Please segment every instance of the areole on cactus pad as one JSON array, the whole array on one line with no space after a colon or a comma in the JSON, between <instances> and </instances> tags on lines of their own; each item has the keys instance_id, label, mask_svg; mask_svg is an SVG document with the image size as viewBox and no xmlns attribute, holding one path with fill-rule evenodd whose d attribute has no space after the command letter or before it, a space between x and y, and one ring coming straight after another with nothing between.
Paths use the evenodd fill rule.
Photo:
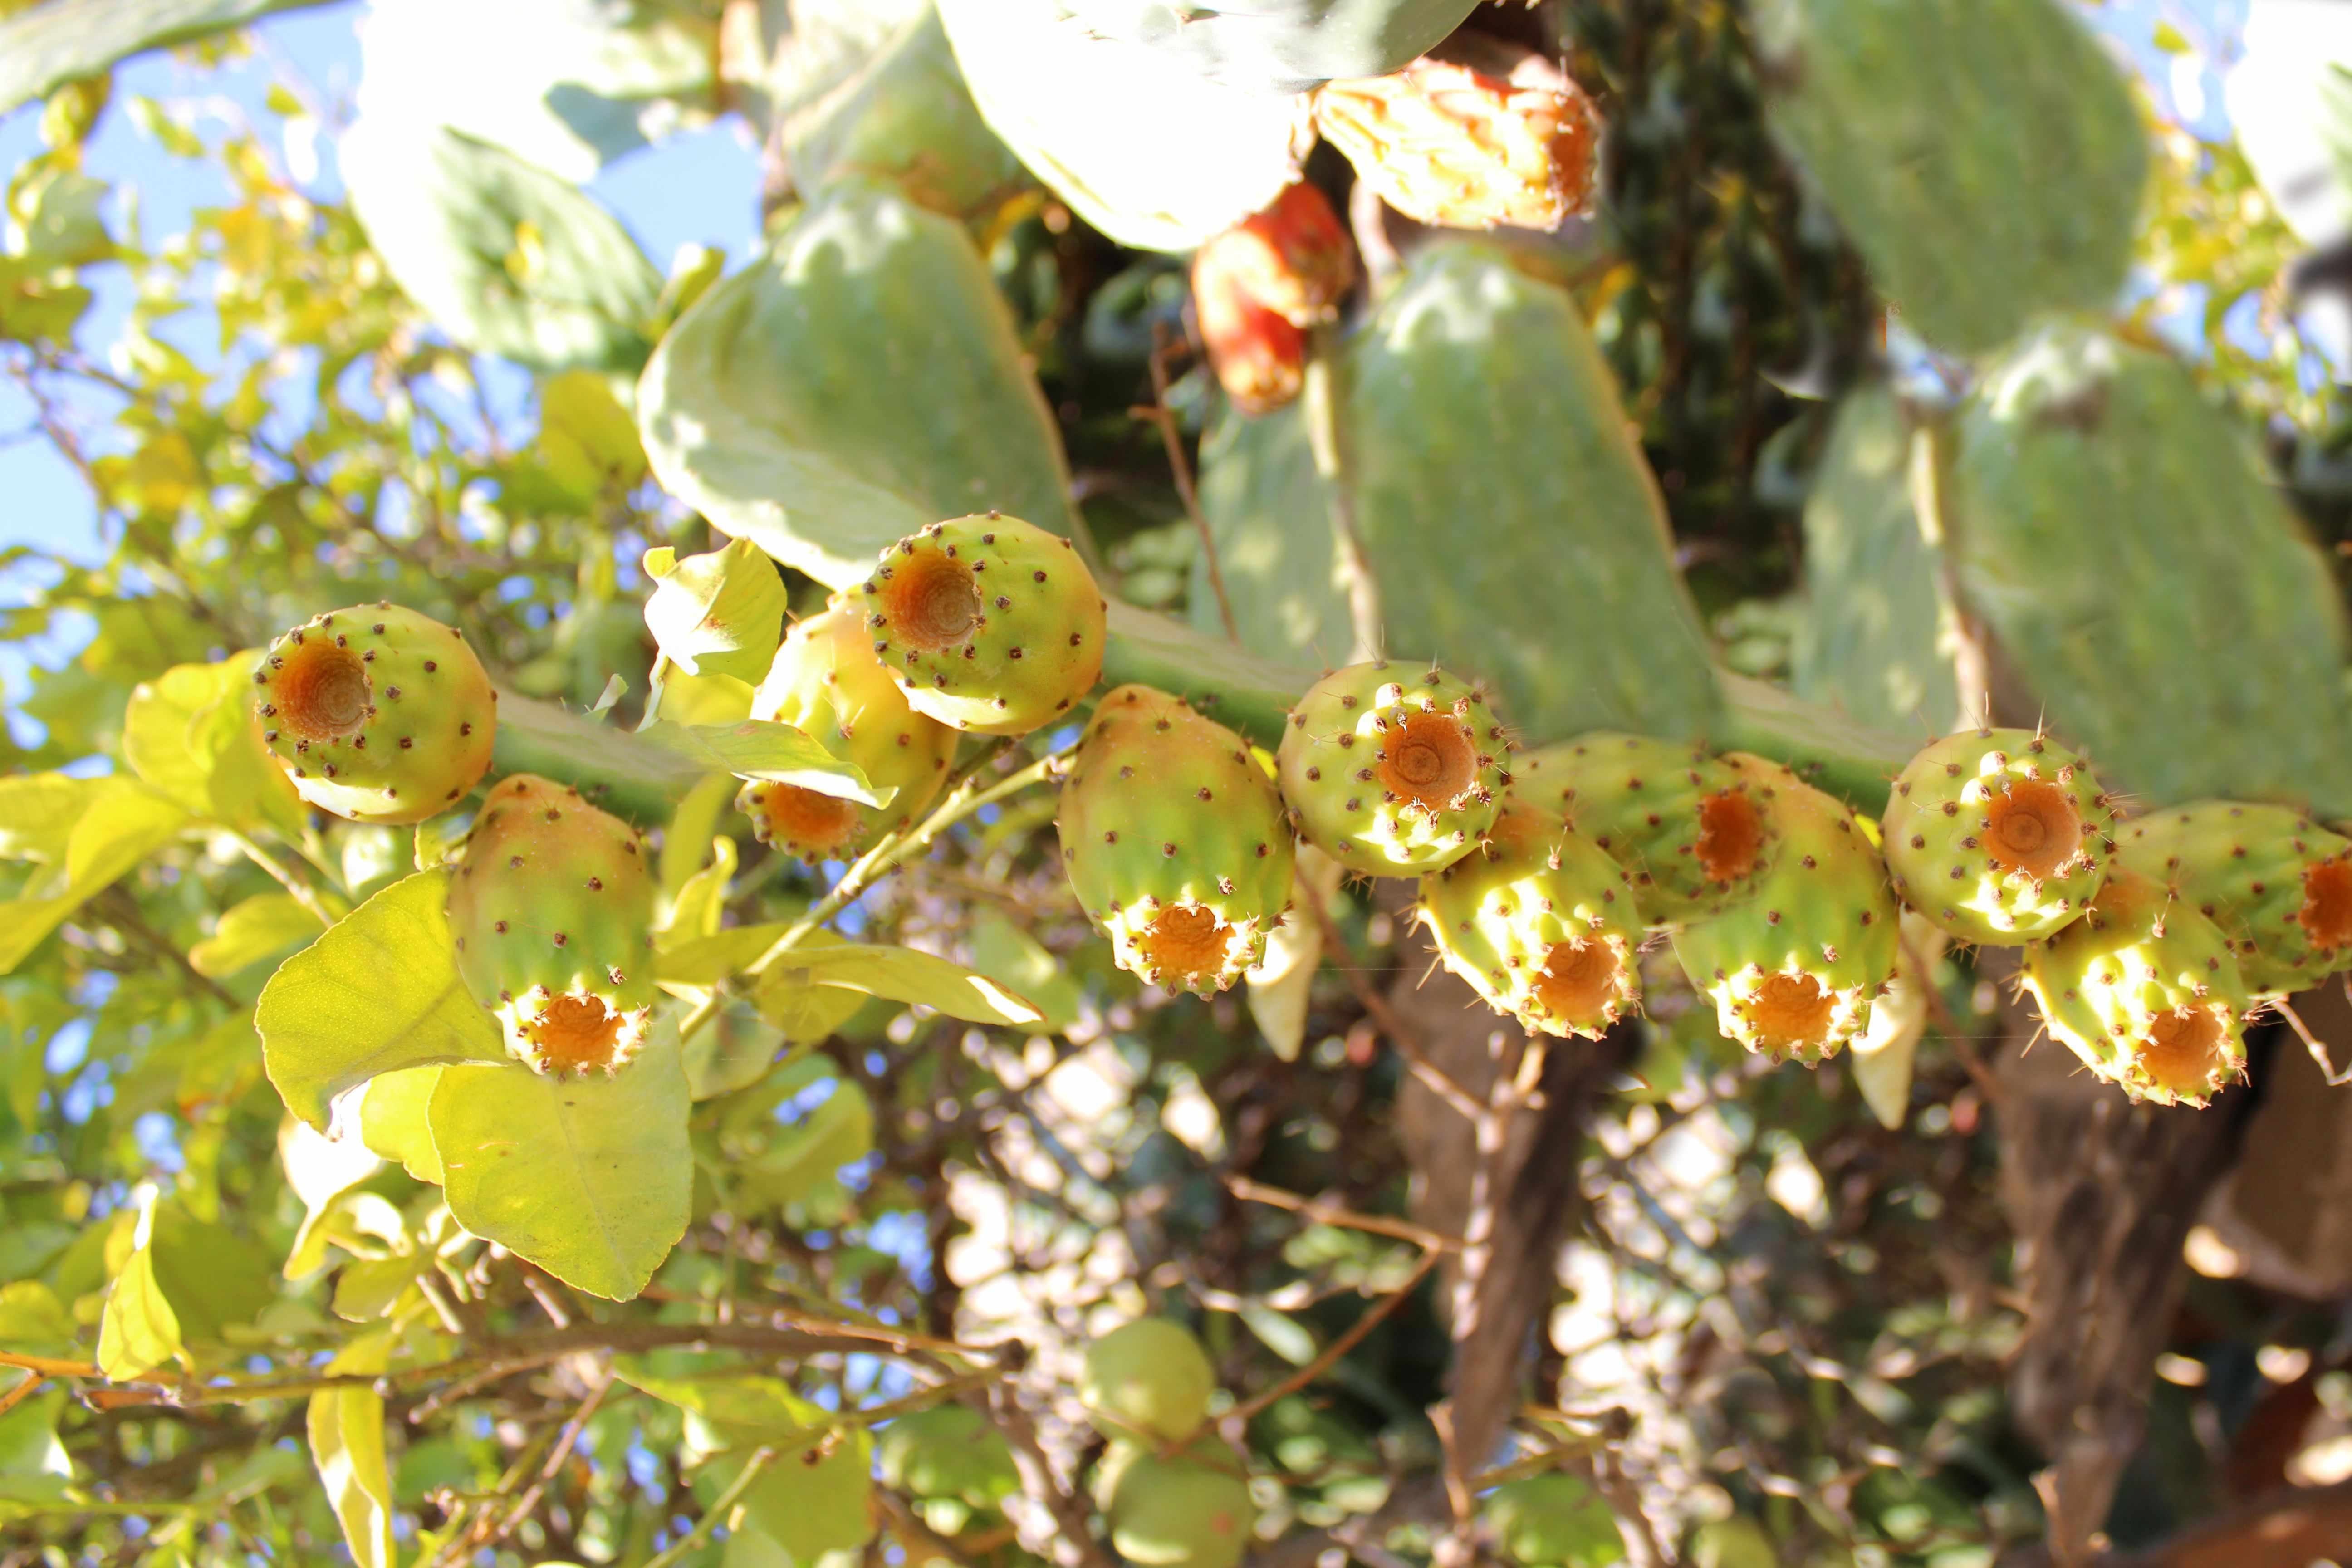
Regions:
<instances>
[{"instance_id":1,"label":"areole on cactus pad","mask_svg":"<svg viewBox=\"0 0 2352 1568\"><path fill-rule=\"evenodd\" d=\"M2220 928L2236 954L2248 990L2260 995L2302 990L2352 964L2352 842L2290 806L2209 800L2162 810L2128 825L2121 838L2122 864L2167 886Z\"/></svg>"},{"instance_id":2,"label":"areole on cactus pad","mask_svg":"<svg viewBox=\"0 0 2352 1568\"><path fill-rule=\"evenodd\" d=\"M1643 919L1661 924L1708 917L1750 896L1777 857L1780 839L1758 784L1749 775L1687 743L1612 731L1597 731L1528 754L1515 771L1519 793L1565 815L1572 827L1625 868Z\"/></svg>"}]
</instances>

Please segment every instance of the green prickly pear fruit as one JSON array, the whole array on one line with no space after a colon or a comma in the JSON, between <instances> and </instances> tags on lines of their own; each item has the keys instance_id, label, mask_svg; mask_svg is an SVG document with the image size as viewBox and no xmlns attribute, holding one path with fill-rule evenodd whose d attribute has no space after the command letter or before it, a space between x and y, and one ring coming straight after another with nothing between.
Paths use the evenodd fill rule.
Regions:
<instances>
[{"instance_id":1,"label":"green prickly pear fruit","mask_svg":"<svg viewBox=\"0 0 2352 1568\"><path fill-rule=\"evenodd\" d=\"M1674 936L1675 952L1688 979L1715 1001L1721 1033L1777 1061L1790 1057L1814 1066L1864 1032L1874 999L1896 973L1898 912L1879 854L1848 805L1801 782L1786 767L1736 752L1724 758L1755 784L1781 843L1780 851L1751 898L1710 919L1681 929Z\"/></svg>"},{"instance_id":2,"label":"green prickly pear fruit","mask_svg":"<svg viewBox=\"0 0 2352 1568\"><path fill-rule=\"evenodd\" d=\"M2118 1084L2134 1099L2200 1107L2243 1070L2242 1024L2251 1003L2236 957L2222 929L2157 880L2117 864L2084 916L2050 939L2029 945L2021 975L2049 1030L2104 1079Z\"/></svg>"},{"instance_id":3,"label":"green prickly pear fruit","mask_svg":"<svg viewBox=\"0 0 2352 1568\"><path fill-rule=\"evenodd\" d=\"M1639 1005L1640 988L1634 957L1644 934L1628 874L1598 847L1570 829L1564 820L1508 795L1480 848L1422 880L1420 914L1444 963L1498 1011L1509 1014L1530 1031L1595 1037Z\"/></svg>"},{"instance_id":4,"label":"green prickly pear fruit","mask_svg":"<svg viewBox=\"0 0 2352 1568\"><path fill-rule=\"evenodd\" d=\"M856 608L838 601L792 627L756 691L750 717L798 727L834 755L857 765L872 784L897 790L887 807L872 807L796 785L769 780L746 783L736 798L761 842L808 862L853 858L868 841L908 822L938 796L960 739L954 730L909 708L896 680L876 655Z\"/></svg>"},{"instance_id":5,"label":"green prickly pear fruit","mask_svg":"<svg viewBox=\"0 0 2352 1568\"><path fill-rule=\"evenodd\" d=\"M1293 709L1279 749L1279 780L1294 829L1348 869L1369 875L1416 876L1442 869L1469 852L1493 825L1510 778L1505 764L1512 746L1483 690L1432 665L1423 673L1377 660L1334 671L1311 687Z\"/></svg>"},{"instance_id":6,"label":"green prickly pear fruit","mask_svg":"<svg viewBox=\"0 0 2352 1568\"><path fill-rule=\"evenodd\" d=\"M1277 791L1240 735L1192 711L1182 700L1147 687L1129 684L1103 698L1076 754L1061 799L1058 825L1067 872L1083 908L1111 938L1118 965L1153 983L1207 994L1226 988L1264 958L1267 935L1281 920L1292 890L1295 848Z\"/></svg>"},{"instance_id":7,"label":"green prickly pear fruit","mask_svg":"<svg viewBox=\"0 0 2352 1568\"><path fill-rule=\"evenodd\" d=\"M1118 1441L1106 1458L1097 1489L1110 1528L1112 1543L1123 1559L1139 1568L1235 1568L1251 1540L1256 1514L1241 1461L1220 1443L1205 1437L1171 1457L1162 1458L1154 1447Z\"/></svg>"},{"instance_id":8,"label":"green prickly pear fruit","mask_svg":"<svg viewBox=\"0 0 2352 1568\"><path fill-rule=\"evenodd\" d=\"M949 1404L899 1416L880 1431L876 1449L883 1482L908 1497L931 1529L951 1536L968 1528L975 1517L994 1512L1005 1498L1020 1491L1021 1482L1008 1441L981 1413L967 1405Z\"/></svg>"},{"instance_id":9,"label":"green prickly pear fruit","mask_svg":"<svg viewBox=\"0 0 2352 1568\"><path fill-rule=\"evenodd\" d=\"M2081 756L2034 731L1983 728L1948 737L1921 750L1897 778L1882 823L1885 859L1899 896L1930 922L1958 941L1988 945L2017 945L2052 934L2079 917L2103 884L2114 850L2112 810L2096 777Z\"/></svg>"},{"instance_id":10,"label":"green prickly pear fruit","mask_svg":"<svg viewBox=\"0 0 2352 1568\"><path fill-rule=\"evenodd\" d=\"M585 802L576 791L529 773L507 777L489 793L461 849L446 901L459 973L471 994L498 1016L510 1053L541 1074L616 1072L647 1039L656 996L651 933L655 888L641 840L632 826Z\"/></svg>"},{"instance_id":11,"label":"green prickly pear fruit","mask_svg":"<svg viewBox=\"0 0 2352 1568\"><path fill-rule=\"evenodd\" d=\"M350 820L389 825L415 824L448 808L473 788L489 765L496 726L496 693L486 671L457 629L389 602L325 613L276 638L255 671L256 712L264 741L306 804Z\"/></svg>"},{"instance_id":12,"label":"green prickly pear fruit","mask_svg":"<svg viewBox=\"0 0 2352 1568\"><path fill-rule=\"evenodd\" d=\"M1757 787L1743 773L1685 743L1612 731L1597 731L1536 752L1521 765L1521 791L1564 814L1577 833L1601 847L1628 871L1641 915L1651 923L1665 924L1709 917L1749 897L1773 862L1779 845Z\"/></svg>"},{"instance_id":13,"label":"green prickly pear fruit","mask_svg":"<svg viewBox=\"0 0 2352 1568\"><path fill-rule=\"evenodd\" d=\"M2209 801L2164 810L2127 826L2121 841L2122 864L2162 883L2221 928L2236 953L2245 985L2254 994L2292 994L2352 965L2352 841L2318 825L2299 811L2281 805Z\"/></svg>"},{"instance_id":14,"label":"green prickly pear fruit","mask_svg":"<svg viewBox=\"0 0 2352 1568\"><path fill-rule=\"evenodd\" d=\"M1206 1352L1190 1331L1169 1318L1142 1318L1129 1322L1093 1342L1086 1352L1078 1389L1081 1404L1105 1436L1155 1444L1188 1438L1203 1425L1216 1378Z\"/></svg>"},{"instance_id":15,"label":"green prickly pear fruit","mask_svg":"<svg viewBox=\"0 0 2352 1568\"><path fill-rule=\"evenodd\" d=\"M1070 542L1014 518L992 512L939 522L890 546L858 590L874 649L896 677L910 707L956 729L1001 735L1026 734L1066 713L1098 679L1105 647L1107 602Z\"/></svg>"},{"instance_id":16,"label":"green prickly pear fruit","mask_svg":"<svg viewBox=\"0 0 2352 1568\"><path fill-rule=\"evenodd\" d=\"M1780 1568L1780 1555L1769 1538L1757 1522L1742 1516L1710 1522L1701 1527L1694 1542L1691 1558L1696 1568Z\"/></svg>"},{"instance_id":17,"label":"green prickly pear fruit","mask_svg":"<svg viewBox=\"0 0 2352 1568\"><path fill-rule=\"evenodd\" d=\"M1553 1472L1522 1479L1497 1488L1485 1503L1485 1518L1505 1556L1525 1568L1602 1568L1623 1560L1623 1544L1612 1512L1589 1484L1572 1476Z\"/></svg>"}]
</instances>

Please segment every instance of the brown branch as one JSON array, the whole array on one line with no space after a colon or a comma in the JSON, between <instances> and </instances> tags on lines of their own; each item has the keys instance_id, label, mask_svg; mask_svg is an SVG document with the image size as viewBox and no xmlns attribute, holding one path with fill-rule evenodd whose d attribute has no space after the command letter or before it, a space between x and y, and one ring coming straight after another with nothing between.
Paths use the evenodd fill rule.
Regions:
<instances>
[{"instance_id":1,"label":"brown branch","mask_svg":"<svg viewBox=\"0 0 2352 1568\"><path fill-rule=\"evenodd\" d=\"M1041 1444L1033 1423L1009 1384L998 1383L989 1389L989 1408L996 1425L1010 1442L1026 1494L1047 1509L1059 1531L1054 1556L1069 1568L1115 1568L1113 1562L1091 1535L1087 1510L1056 1472Z\"/></svg>"},{"instance_id":2,"label":"brown branch","mask_svg":"<svg viewBox=\"0 0 2352 1568\"><path fill-rule=\"evenodd\" d=\"M1377 1234L1412 1243L1433 1252L1457 1252L1463 1246L1462 1241L1399 1217L1361 1214L1318 1197L1309 1197L1262 1184L1246 1177L1227 1174L1223 1180L1234 1195L1244 1200L1282 1208L1321 1223Z\"/></svg>"},{"instance_id":3,"label":"brown branch","mask_svg":"<svg viewBox=\"0 0 2352 1568\"><path fill-rule=\"evenodd\" d=\"M1315 1359L1281 1382L1234 1408L1224 1419L1242 1423L1285 1396L1310 1384L1349 1352L1376 1327L1403 1304L1444 1255L1439 1248L1425 1249L1418 1267L1409 1278L1363 1314Z\"/></svg>"}]
</instances>

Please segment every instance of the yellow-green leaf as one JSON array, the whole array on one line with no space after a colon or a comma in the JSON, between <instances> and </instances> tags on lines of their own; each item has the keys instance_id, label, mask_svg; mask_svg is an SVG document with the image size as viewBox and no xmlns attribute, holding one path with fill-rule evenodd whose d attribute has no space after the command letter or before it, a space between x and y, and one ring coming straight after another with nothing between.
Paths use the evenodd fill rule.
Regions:
<instances>
[{"instance_id":1,"label":"yellow-green leaf","mask_svg":"<svg viewBox=\"0 0 2352 1568\"><path fill-rule=\"evenodd\" d=\"M622 404L606 378L590 371L565 371L548 379L541 388L541 425L538 444L550 476L584 502L625 492L643 481L648 469L633 416Z\"/></svg>"},{"instance_id":2,"label":"yellow-green leaf","mask_svg":"<svg viewBox=\"0 0 2352 1568\"><path fill-rule=\"evenodd\" d=\"M394 1560L392 1529L392 1492L384 1438L384 1401L372 1387L350 1385L319 1391L310 1396L307 1420L309 1444L320 1483L334 1510L357 1568L389 1568ZM325 1370L331 1373L380 1373L386 1369L391 1335L386 1331L362 1336L332 1359Z\"/></svg>"},{"instance_id":3,"label":"yellow-green leaf","mask_svg":"<svg viewBox=\"0 0 2352 1568\"><path fill-rule=\"evenodd\" d=\"M993 909L978 911L966 940L973 970L1013 994L1034 1002L1047 1026L1057 1033L1076 1021L1082 1003L1082 989L1056 958L1017 925Z\"/></svg>"},{"instance_id":4,"label":"yellow-green leaf","mask_svg":"<svg viewBox=\"0 0 2352 1568\"><path fill-rule=\"evenodd\" d=\"M874 787L856 766L833 756L810 737L787 723L747 719L728 724L688 724L662 720L639 731L638 737L711 771L724 772L739 778L778 781L861 804L887 805L896 789Z\"/></svg>"},{"instance_id":5,"label":"yellow-green leaf","mask_svg":"<svg viewBox=\"0 0 2352 1568\"><path fill-rule=\"evenodd\" d=\"M107 780L74 825L65 842L62 879L45 879L37 892L0 905L0 974L10 972L86 900L100 892L178 834L189 816L176 805L131 780Z\"/></svg>"},{"instance_id":6,"label":"yellow-green leaf","mask_svg":"<svg viewBox=\"0 0 2352 1568\"><path fill-rule=\"evenodd\" d=\"M1044 1021L1039 1007L986 977L944 959L908 948L844 942L835 946L795 950L764 972L763 985L809 984L841 988L905 1003L929 1006L954 1017L981 1024L1029 1025Z\"/></svg>"},{"instance_id":7,"label":"yellow-green leaf","mask_svg":"<svg viewBox=\"0 0 2352 1568\"><path fill-rule=\"evenodd\" d=\"M757 684L765 676L781 640L789 597L775 563L749 542L737 538L717 552L681 557L666 546L647 551L642 565L656 584L645 607L646 621L665 656L690 673L728 675Z\"/></svg>"},{"instance_id":8,"label":"yellow-green leaf","mask_svg":"<svg viewBox=\"0 0 2352 1568\"><path fill-rule=\"evenodd\" d=\"M430 1099L442 1069L438 1067L421 1067L383 1073L368 1081L361 1102L360 1123L362 1140L367 1147L386 1160L396 1161L416 1180L439 1184L445 1178L433 1143L427 1117Z\"/></svg>"},{"instance_id":9,"label":"yellow-green leaf","mask_svg":"<svg viewBox=\"0 0 2352 1568\"><path fill-rule=\"evenodd\" d=\"M189 951L190 965L204 975L219 976L232 973L294 944L318 936L322 929L320 919L289 894L276 893L250 897L222 913L214 934L194 944Z\"/></svg>"},{"instance_id":10,"label":"yellow-green leaf","mask_svg":"<svg viewBox=\"0 0 2352 1568\"><path fill-rule=\"evenodd\" d=\"M97 1363L105 1375L117 1381L138 1377L176 1358L183 1351L179 1319L156 1280L152 1245L143 1241L134 1247L115 1278L101 1313Z\"/></svg>"},{"instance_id":11,"label":"yellow-green leaf","mask_svg":"<svg viewBox=\"0 0 2352 1568\"><path fill-rule=\"evenodd\" d=\"M62 861L72 829L97 797L110 786L110 780L77 778L56 772L0 778L0 858L51 863Z\"/></svg>"},{"instance_id":12,"label":"yellow-green leaf","mask_svg":"<svg viewBox=\"0 0 2352 1568\"><path fill-rule=\"evenodd\" d=\"M413 875L379 893L281 965L261 994L255 1018L264 1041L264 1068L290 1110L315 1127L324 1128L331 1099L383 1072L437 1064L508 1061L499 1026L465 989L456 966L453 943L444 910L447 872L437 870Z\"/></svg>"}]
</instances>

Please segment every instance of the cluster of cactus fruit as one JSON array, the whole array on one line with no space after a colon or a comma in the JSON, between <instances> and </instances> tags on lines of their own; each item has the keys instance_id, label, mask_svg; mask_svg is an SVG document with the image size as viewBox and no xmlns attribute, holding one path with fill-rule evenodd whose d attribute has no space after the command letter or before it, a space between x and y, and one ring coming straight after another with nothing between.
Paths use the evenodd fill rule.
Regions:
<instances>
[{"instance_id":1,"label":"cluster of cactus fruit","mask_svg":"<svg viewBox=\"0 0 2352 1568\"><path fill-rule=\"evenodd\" d=\"M2124 819L2084 758L2042 732L1980 728L1931 742L1897 776L1878 823L1764 758L1616 732L1522 752L1486 690L1433 665L1372 660L1329 673L1297 699L1273 756L1169 693L1132 683L1101 696L1063 768L1057 832L1071 889L1125 969L1167 989L1215 994L1247 977L1292 909L1301 843L1358 876L1416 879L1419 919L1442 961L1497 1011L1545 1035L1594 1037L1643 1007L1638 953L1661 934L1727 1037L1770 1058L1816 1064L1862 1038L1899 964L1901 905L1959 943L2023 949L2021 974L2051 1034L2136 1099L2200 1105L2242 1071L2249 1013L2352 964L2352 842L2284 806L2209 801ZM872 574L785 635L754 698L755 716L791 724L894 794L876 808L776 781L746 784L737 800L761 841L807 861L845 860L913 819L938 796L962 732L1023 735L1070 717L1101 679L1107 605L1088 569L1065 540L993 512L939 523L890 546ZM649 957L655 892L638 832L559 784L515 773L488 791L455 859L446 908L460 974L520 1059L542 1073L617 1071L648 1037L655 996ZM488 769L497 694L461 635L414 612L381 605L326 614L278 639L257 669L256 721L267 744L312 805L364 822L419 822L460 802Z\"/></svg>"}]
</instances>

